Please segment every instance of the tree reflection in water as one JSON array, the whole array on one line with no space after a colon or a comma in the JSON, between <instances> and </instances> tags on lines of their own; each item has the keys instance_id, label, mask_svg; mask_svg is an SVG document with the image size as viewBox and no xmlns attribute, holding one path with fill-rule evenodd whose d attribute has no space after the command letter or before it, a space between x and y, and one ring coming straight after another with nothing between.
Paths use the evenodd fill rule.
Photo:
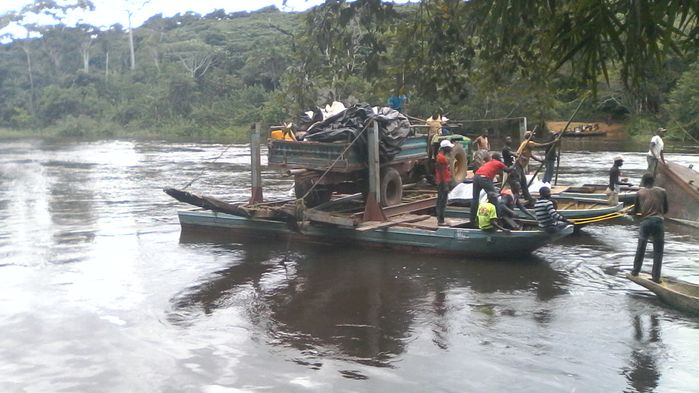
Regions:
<instances>
[{"instance_id":1,"label":"tree reflection in water","mask_svg":"<svg viewBox=\"0 0 699 393\"><path fill-rule=\"evenodd\" d=\"M464 306L464 294L492 294L524 291L534 293L538 301L545 302L564 292L566 277L536 257L515 261L466 261L397 252L354 249L334 246L294 244L290 251L287 240L247 241L243 244L230 243L230 237L183 231L181 238L182 244L208 244L231 258L231 264L203 279L201 283L187 289L173 299L172 323L185 325L189 323L187 316L200 310L208 315L220 309L240 307L255 328L253 333L272 345L296 348L301 353L293 361L311 368L320 368L324 359L341 359L377 367L391 367L423 325L431 331L433 344L443 350L449 349L450 325L460 311L456 305ZM525 316L545 325L552 318L548 310L544 309L536 315ZM346 378L363 379L362 375L351 372ZM459 298L449 298L459 292Z\"/></svg>"}]
</instances>

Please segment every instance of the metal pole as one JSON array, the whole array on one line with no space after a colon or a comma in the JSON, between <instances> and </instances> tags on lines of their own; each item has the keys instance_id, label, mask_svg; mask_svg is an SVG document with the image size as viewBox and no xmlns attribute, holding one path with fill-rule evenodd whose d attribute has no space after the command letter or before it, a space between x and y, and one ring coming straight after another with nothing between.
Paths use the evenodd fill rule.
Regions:
<instances>
[{"instance_id":1,"label":"metal pole","mask_svg":"<svg viewBox=\"0 0 699 393\"><path fill-rule=\"evenodd\" d=\"M254 124L254 129L251 129L251 174L252 180L250 204L261 203L263 199L261 168L260 137L260 122Z\"/></svg>"},{"instance_id":2,"label":"metal pole","mask_svg":"<svg viewBox=\"0 0 699 393\"><path fill-rule=\"evenodd\" d=\"M379 138L379 125L375 120L373 126L368 128L368 158L369 180L369 186L364 215L364 221L385 221L386 217L379 203L381 199L380 182Z\"/></svg>"}]
</instances>

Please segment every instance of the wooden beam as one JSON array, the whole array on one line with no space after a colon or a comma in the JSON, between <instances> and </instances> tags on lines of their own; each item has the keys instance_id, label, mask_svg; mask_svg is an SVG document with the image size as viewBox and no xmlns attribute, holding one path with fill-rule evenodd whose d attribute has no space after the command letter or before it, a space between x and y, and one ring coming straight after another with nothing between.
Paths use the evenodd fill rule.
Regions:
<instances>
[{"instance_id":1,"label":"wooden beam","mask_svg":"<svg viewBox=\"0 0 699 393\"><path fill-rule=\"evenodd\" d=\"M355 230L362 232L393 226L400 224L418 221L423 220L431 216L425 215L408 215L394 220L384 221L366 221Z\"/></svg>"}]
</instances>

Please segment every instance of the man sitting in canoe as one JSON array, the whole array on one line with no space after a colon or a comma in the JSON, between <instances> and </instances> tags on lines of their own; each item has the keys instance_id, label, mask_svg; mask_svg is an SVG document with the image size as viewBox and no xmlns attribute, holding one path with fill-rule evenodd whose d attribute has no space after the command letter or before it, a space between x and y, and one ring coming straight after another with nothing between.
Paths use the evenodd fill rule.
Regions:
<instances>
[{"instance_id":1,"label":"man sitting in canoe","mask_svg":"<svg viewBox=\"0 0 699 393\"><path fill-rule=\"evenodd\" d=\"M496 192L489 192L487 195L489 201L479 204L477 216L479 228L484 231L491 231L498 229L509 232L509 230L501 226L498 222L497 208L496 207L498 198Z\"/></svg>"},{"instance_id":2,"label":"man sitting in canoe","mask_svg":"<svg viewBox=\"0 0 699 393\"><path fill-rule=\"evenodd\" d=\"M476 223L477 213L481 189L487 192L485 193L495 192L493 181L498 174L504 171L509 173L513 169L508 167L501 161L502 157L498 152L492 154L492 159L484 164L475 171L473 182L473 192L470 210L470 224L475 227Z\"/></svg>"},{"instance_id":3,"label":"man sitting in canoe","mask_svg":"<svg viewBox=\"0 0 699 393\"><path fill-rule=\"evenodd\" d=\"M559 214L554 206L554 202L550 199L551 195L550 187L545 186L540 188L539 193L540 197L534 206L535 214L539 228L550 233L559 231L572 223Z\"/></svg>"},{"instance_id":4,"label":"man sitting in canoe","mask_svg":"<svg viewBox=\"0 0 699 393\"><path fill-rule=\"evenodd\" d=\"M537 218L524 206L522 204L520 200L519 185L516 183L511 184L511 189L505 188L501 191L497 206L497 212L500 223L505 228L517 230L521 229L521 225L516 221L517 215L514 209L518 208L534 220Z\"/></svg>"},{"instance_id":5,"label":"man sitting in canoe","mask_svg":"<svg viewBox=\"0 0 699 393\"><path fill-rule=\"evenodd\" d=\"M654 177L651 173L646 173L642 176L641 183L641 187L637 194L635 204L631 214L640 214L642 218L639 229L639 236L636 254L634 261L634 266L631 274L635 276L639 274L644 260L647 243L650 237L653 241L653 257L652 280L659 283L663 256L664 240L664 229L663 216L668 210L668 204L666 191L662 188L654 186Z\"/></svg>"}]
</instances>

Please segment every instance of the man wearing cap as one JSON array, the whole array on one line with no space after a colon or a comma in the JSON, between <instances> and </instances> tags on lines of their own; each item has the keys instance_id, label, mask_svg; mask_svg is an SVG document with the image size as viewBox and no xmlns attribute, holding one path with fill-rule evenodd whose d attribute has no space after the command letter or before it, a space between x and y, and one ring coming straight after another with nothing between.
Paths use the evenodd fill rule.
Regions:
<instances>
[{"instance_id":1,"label":"man wearing cap","mask_svg":"<svg viewBox=\"0 0 699 393\"><path fill-rule=\"evenodd\" d=\"M664 164L666 164L664 157L664 143L661 137L665 135L666 129L664 128L658 128L655 133L650 142L650 147L647 156L647 161L648 165L647 172L655 176L658 163L659 159Z\"/></svg>"},{"instance_id":2,"label":"man wearing cap","mask_svg":"<svg viewBox=\"0 0 699 393\"><path fill-rule=\"evenodd\" d=\"M445 225L445 220L444 215L451 183L451 170L448 157L454 145L450 140L442 140L439 147L439 151L435 160L435 182L438 189L438 193L436 205L436 212L438 224L440 226Z\"/></svg>"},{"instance_id":3,"label":"man wearing cap","mask_svg":"<svg viewBox=\"0 0 699 393\"><path fill-rule=\"evenodd\" d=\"M617 205L619 201L618 196L619 198L620 189L622 185L631 185L625 181L628 179L620 179L621 175L620 168L623 164L623 158L621 155L617 155L614 159L613 165L610 169L609 174L609 183L608 188L606 192L608 196L608 201L610 205L615 206Z\"/></svg>"},{"instance_id":4,"label":"man wearing cap","mask_svg":"<svg viewBox=\"0 0 699 393\"><path fill-rule=\"evenodd\" d=\"M477 213L480 195L480 191L484 190L487 192L495 192L493 181L498 174L504 171L510 173L513 169L508 167L501 161L502 157L498 152L492 154L492 159L484 164L475 171L473 182L473 192L470 210L470 223L474 226L476 225Z\"/></svg>"}]
</instances>

